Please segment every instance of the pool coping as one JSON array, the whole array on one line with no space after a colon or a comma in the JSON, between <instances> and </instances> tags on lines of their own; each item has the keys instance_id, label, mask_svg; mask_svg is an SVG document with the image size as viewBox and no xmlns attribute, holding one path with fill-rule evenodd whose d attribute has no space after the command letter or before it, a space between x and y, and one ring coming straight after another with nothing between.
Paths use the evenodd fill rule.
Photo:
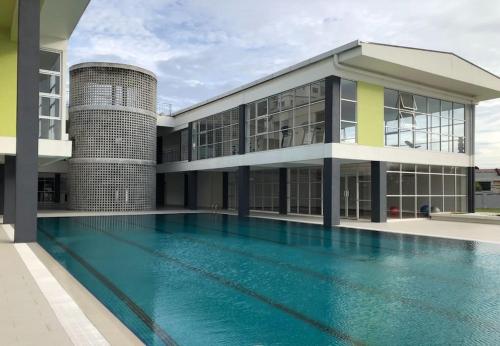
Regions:
<instances>
[{"instance_id":1,"label":"pool coping","mask_svg":"<svg viewBox=\"0 0 500 346\"><path fill-rule=\"evenodd\" d=\"M44 249L37 243L30 243L29 246L34 253L62 287L69 295L83 312L88 319L111 345L144 345L144 343L127 327L85 287L55 259Z\"/></svg>"}]
</instances>

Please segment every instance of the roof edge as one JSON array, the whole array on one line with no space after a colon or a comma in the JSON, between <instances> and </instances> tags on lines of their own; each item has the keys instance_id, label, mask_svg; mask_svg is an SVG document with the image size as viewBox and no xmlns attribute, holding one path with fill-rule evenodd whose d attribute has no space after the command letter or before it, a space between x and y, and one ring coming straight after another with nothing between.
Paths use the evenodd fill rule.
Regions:
<instances>
[{"instance_id":1,"label":"roof edge","mask_svg":"<svg viewBox=\"0 0 500 346\"><path fill-rule=\"evenodd\" d=\"M156 74L151 71L141 67L133 65L127 64L118 63L102 62L84 62L73 65L69 68L69 72L79 69L84 68L99 67L103 67L123 69L131 70L143 73L149 75L157 80Z\"/></svg>"}]
</instances>

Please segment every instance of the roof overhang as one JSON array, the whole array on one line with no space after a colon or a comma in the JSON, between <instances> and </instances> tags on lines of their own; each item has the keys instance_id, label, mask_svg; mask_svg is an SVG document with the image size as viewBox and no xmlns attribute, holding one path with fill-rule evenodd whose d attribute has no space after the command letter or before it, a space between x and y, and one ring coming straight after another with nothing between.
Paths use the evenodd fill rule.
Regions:
<instances>
[{"instance_id":1,"label":"roof overhang","mask_svg":"<svg viewBox=\"0 0 500 346\"><path fill-rule=\"evenodd\" d=\"M90 1L91 0L45 0L41 3L40 26L40 33L41 37L51 37L66 40L64 39L69 39Z\"/></svg>"},{"instance_id":2,"label":"roof overhang","mask_svg":"<svg viewBox=\"0 0 500 346\"><path fill-rule=\"evenodd\" d=\"M375 43L359 42L357 46L342 52L338 54L338 62L346 66L420 84L465 96L478 102L491 99L500 98L500 78L476 65L452 53L421 49L388 45Z\"/></svg>"}]
</instances>

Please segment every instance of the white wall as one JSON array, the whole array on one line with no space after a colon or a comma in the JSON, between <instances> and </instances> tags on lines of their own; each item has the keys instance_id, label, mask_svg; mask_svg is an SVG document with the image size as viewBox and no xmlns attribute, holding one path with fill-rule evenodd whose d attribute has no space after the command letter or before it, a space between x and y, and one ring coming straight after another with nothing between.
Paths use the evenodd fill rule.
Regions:
<instances>
[{"instance_id":1,"label":"white wall","mask_svg":"<svg viewBox=\"0 0 500 346\"><path fill-rule=\"evenodd\" d=\"M165 175L165 205L170 206L184 206L184 173L172 173Z\"/></svg>"}]
</instances>

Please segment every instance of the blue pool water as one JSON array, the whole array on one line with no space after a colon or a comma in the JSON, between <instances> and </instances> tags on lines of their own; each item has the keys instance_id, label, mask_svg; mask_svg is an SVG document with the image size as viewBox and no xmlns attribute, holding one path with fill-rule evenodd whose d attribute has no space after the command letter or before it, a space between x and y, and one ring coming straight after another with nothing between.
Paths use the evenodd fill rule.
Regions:
<instances>
[{"instance_id":1,"label":"blue pool water","mask_svg":"<svg viewBox=\"0 0 500 346\"><path fill-rule=\"evenodd\" d=\"M233 216L206 214L167 215L63 218L42 218L38 220L38 242L144 342L150 345L174 344L185 345L328 345L346 344L411 345L444 344L500 344L500 245L347 229L326 230L319 226L251 218L239 219Z\"/></svg>"}]
</instances>

